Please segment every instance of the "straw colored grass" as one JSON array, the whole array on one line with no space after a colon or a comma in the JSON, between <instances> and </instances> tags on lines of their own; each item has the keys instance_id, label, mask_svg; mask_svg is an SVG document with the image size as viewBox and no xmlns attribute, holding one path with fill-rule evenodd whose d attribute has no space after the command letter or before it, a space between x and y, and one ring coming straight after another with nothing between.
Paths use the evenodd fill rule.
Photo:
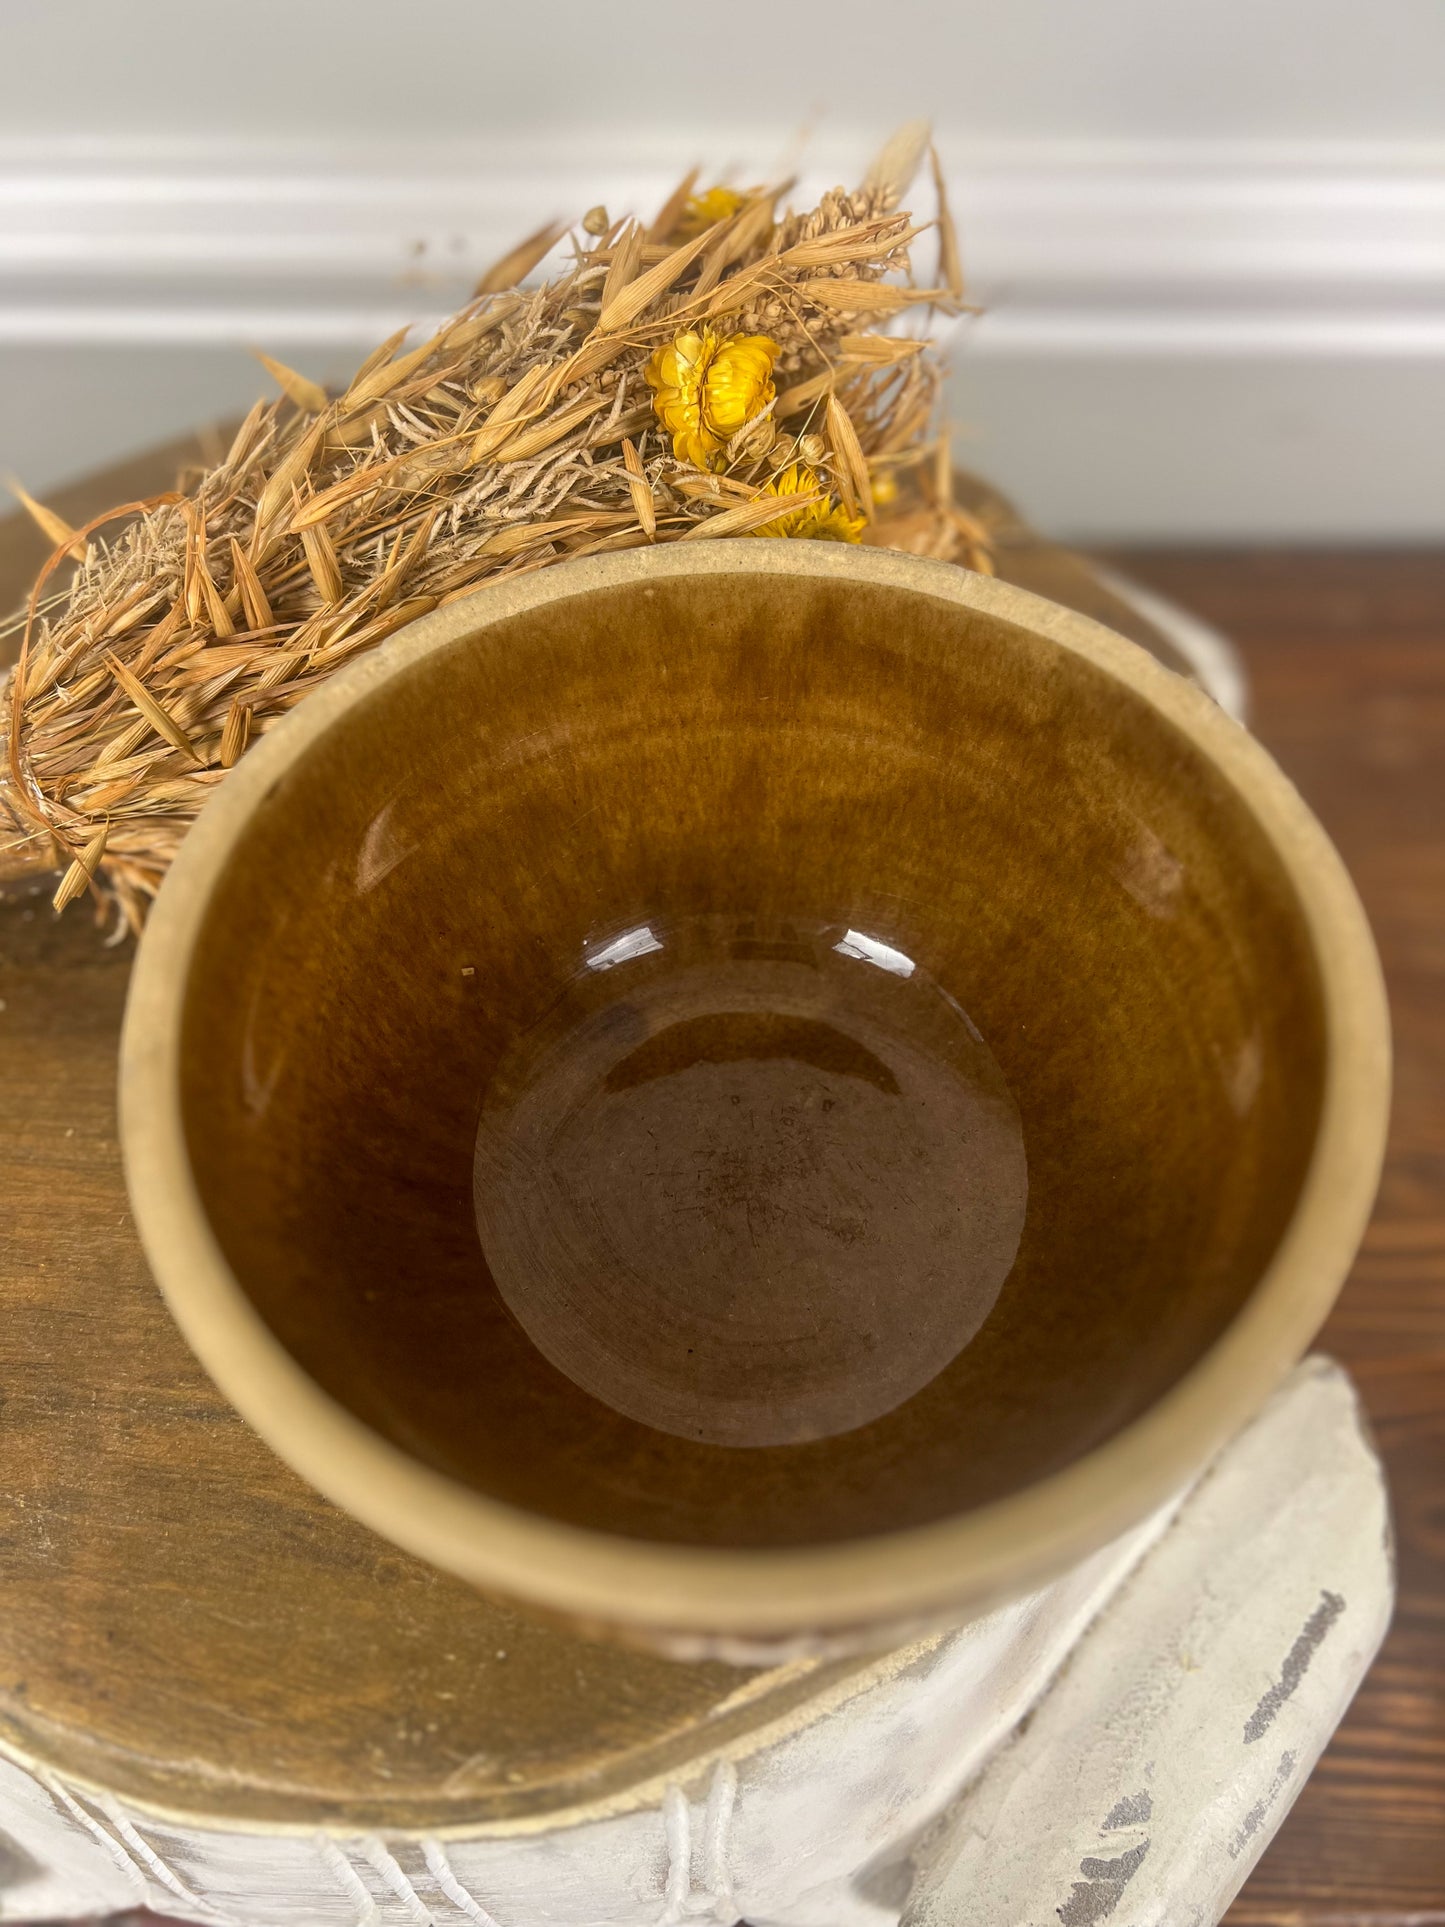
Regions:
<instances>
[{"instance_id":1,"label":"straw colored grass","mask_svg":"<svg viewBox=\"0 0 1445 1927\"><path fill-rule=\"evenodd\" d=\"M753 535L780 514L771 483L797 462L818 478L814 495L788 498L789 509L837 501L872 540L991 569L989 532L950 504L948 451L937 420L942 360L929 344L879 331L908 308L957 309L962 287L957 244L943 201L939 288L915 286L909 252L923 231L898 205L927 142L916 127L893 140L857 192L833 191L803 214L780 212L781 187L698 197L690 174L648 226L593 208L570 238L570 260L542 287L519 285L559 240L555 226L534 233L484 277L472 301L417 347L386 341L337 395L265 356L282 398L253 407L224 457L181 490L123 505L80 531L16 490L55 547L23 612L20 656L0 699L0 878L27 868L60 868L57 908L89 893L121 930L136 931L191 820L245 750L328 676L418 616L496 579L621 546ZM653 352L689 329L764 336L776 343L776 400L731 439L712 474L676 457L643 373ZM78 557L72 580L57 590L58 572Z\"/></svg>"}]
</instances>

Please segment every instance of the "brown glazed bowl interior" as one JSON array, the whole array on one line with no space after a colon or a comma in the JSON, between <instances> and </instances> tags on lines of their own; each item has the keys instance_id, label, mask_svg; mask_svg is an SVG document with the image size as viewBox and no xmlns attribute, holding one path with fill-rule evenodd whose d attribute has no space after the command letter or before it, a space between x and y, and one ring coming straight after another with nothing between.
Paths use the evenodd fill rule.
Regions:
<instances>
[{"instance_id":1,"label":"brown glazed bowl interior","mask_svg":"<svg viewBox=\"0 0 1445 1927\"><path fill-rule=\"evenodd\" d=\"M139 1230L173 1310L218 1382L283 1457L381 1532L480 1585L630 1636L699 1645L888 1635L997 1602L1108 1539L1195 1473L1311 1339L1354 1253L1376 1184L1387 1104L1387 1025L1375 956L1357 900L1327 840L1267 756L1202 694L1088 620L990 580L909 557L804 543L740 541L618 553L501 584L425 618L316 694L228 778L176 861L142 945L124 1037L123 1139ZM531 1078L593 1108L580 1135L529 1095ZM547 1222L551 1159L568 1160L569 1212Z\"/></svg>"}]
</instances>

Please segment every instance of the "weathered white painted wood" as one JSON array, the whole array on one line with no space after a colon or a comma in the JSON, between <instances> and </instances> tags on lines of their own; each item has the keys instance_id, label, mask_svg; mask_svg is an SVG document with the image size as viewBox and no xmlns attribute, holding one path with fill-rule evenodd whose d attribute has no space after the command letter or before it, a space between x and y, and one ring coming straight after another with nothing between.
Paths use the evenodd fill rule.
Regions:
<instances>
[{"instance_id":1,"label":"weathered white painted wood","mask_svg":"<svg viewBox=\"0 0 1445 1927\"><path fill-rule=\"evenodd\" d=\"M1392 1602L1387 1502L1380 1467L1361 1435L1348 1380L1324 1361L1312 1361L1198 1484L1172 1527L1090 1630L1019 1736L997 1755L934 1839L904 1918L906 1927L1074 1927L1210 1927L1223 1913L1299 1791L1384 1637Z\"/></svg>"},{"instance_id":2,"label":"weathered white painted wood","mask_svg":"<svg viewBox=\"0 0 1445 1927\"><path fill-rule=\"evenodd\" d=\"M907 1927L1119 1927L1214 1922L1277 1825L1352 1693L1388 1622L1391 1589L1382 1480L1344 1375L1323 1360L1302 1368L1186 1499L1040 1593L958 1631L905 1648L727 1756L706 1757L683 1783L642 1785L605 1806L442 1840L200 1825L125 1806L101 1789L61 1783L35 1765L0 1756L0 1918L17 1923L98 1914L139 1904L214 1927L425 1927L671 1927L744 1918L757 1927L891 1927L903 1912Z\"/></svg>"}]
</instances>

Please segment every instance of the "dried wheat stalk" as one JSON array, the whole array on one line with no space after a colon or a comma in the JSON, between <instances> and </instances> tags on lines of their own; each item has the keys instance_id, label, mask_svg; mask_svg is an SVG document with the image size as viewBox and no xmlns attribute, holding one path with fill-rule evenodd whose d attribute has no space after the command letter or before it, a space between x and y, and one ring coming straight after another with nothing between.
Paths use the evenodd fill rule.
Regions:
<instances>
[{"instance_id":1,"label":"dried wheat stalk","mask_svg":"<svg viewBox=\"0 0 1445 1927\"><path fill-rule=\"evenodd\" d=\"M857 192L832 191L809 213L778 215L779 189L694 196L689 176L649 229L590 210L564 272L534 291L516 285L557 241L553 227L533 235L485 277L474 299L417 348L386 341L335 398L280 363L266 361L285 398L253 407L224 459L181 492L126 505L79 532L36 503L30 507L56 546L25 611L22 649L0 706L0 876L52 865L63 869L57 908L87 893L136 931L191 820L243 751L329 674L416 617L493 580L570 557L647 543L762 533L857 533L867 517L866 539L991 567L988 532L950 505L947 449L936 422L941 363L926 343L879 334L872 325L915 305L957 306L959 256L942 202L944 290L914 287L908 249L921 231L897 205L922 151L918 130L904 130ZM703 469L679 457L659 420L646 372L655 350L702 329L771 339L777 392ZM81 558L72 583L47 599L47 583L68 557Z\"/></svg>"}]
</instances>

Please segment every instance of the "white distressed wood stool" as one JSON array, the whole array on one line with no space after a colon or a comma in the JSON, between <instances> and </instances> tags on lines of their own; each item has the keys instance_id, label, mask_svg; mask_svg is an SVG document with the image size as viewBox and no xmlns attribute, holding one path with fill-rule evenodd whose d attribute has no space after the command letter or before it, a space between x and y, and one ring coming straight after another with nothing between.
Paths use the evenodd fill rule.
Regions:
<instances>
[{"instance_id":1,"label":"white distressed wood stool","mask_svg":"<svg viewBox=\"0 0 1445 1927\"><path fill-rule=\"evenodd\" d=\"M1183 1498L1051 1586L978 1622L881 1657L734 1743L703 1750L677 1776L658 1776L566 1813L463 1830L354 1835L308 1826L206 1824L174 1817L7 1754L0 1761L0 1818L7 1836L3 1918L31 1922L144 1906L201 1923L537 1927L679 1927L688 1920L779 1927L1149 1927L1217 1922L1293 1801L1384 1637L1393 1598L1384 1482L1346 1376L1325 1359L1310 1360Z\"/></svg>"}]
</instances>

